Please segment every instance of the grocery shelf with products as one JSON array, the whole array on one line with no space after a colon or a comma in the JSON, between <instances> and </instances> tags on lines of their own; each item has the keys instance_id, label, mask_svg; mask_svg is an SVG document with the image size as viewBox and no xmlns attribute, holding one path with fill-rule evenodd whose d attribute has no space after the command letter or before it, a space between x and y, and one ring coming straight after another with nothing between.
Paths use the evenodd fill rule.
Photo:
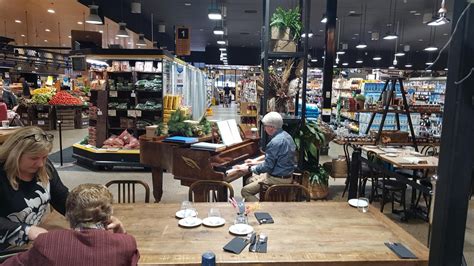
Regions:
<instances>
[{"instance_id":1,"label":"grocery shelf with products","mask_svg":"<svg viewBox=\"0 0 474 266\"><path fill-rule=\"evenodd\" d=\"M332 112L333 116L336 117L336 124L347 129L348 133L363 135L366 132L372 113L376 113L370 130L375 130L379 128L383 111L383 108L378 100L385 83L375 80L360 81L358 89L353 86L355 82L347 80L338 80L332 83L336 85L334 89L336 101L338 107L334 108ZM441 129L445 84L446 78L415 78L407 80L404 84L405 89L415 133L416 137L439 137ZM401 100L400 86L397 82L395 97L387 114L383 130L393 130L397 129L396 118L398 115L400 123L400 131L409 132L406 115L402 109ZM356 94L357 92L363 95L363 103L359 104ZM382 95L382 102L384 99L384 95Z\"/></svg>"}]
</instances>

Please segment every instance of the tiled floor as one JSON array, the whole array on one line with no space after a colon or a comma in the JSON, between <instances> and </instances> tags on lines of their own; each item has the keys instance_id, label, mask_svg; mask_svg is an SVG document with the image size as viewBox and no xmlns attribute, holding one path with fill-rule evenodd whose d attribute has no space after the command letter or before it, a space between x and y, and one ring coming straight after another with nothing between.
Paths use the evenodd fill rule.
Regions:
<instances>
[{"instance_id":1,"label":"tiled floor","mask_svg":"<svg viewBox=\"0 0 474 266\"><path fill-rule=\"evenodd\" d=\"M72 188L82 183L99 183L104 184L110 180L115 179L138 179L148 183L151 188L151 174L148 172L112 171L114 172L98 171L92 171L76 166L60 168L58 170L65 185ZM390 213L390 207L388 204L384 211L384 213L416 238L423 243L427 243L428 224L420 220L412 219L407 223L402 223L398 217ZM171 175L165 173L164 178L164 192L162 202L179 202L187 198L188 187L181 186L179 181L174 179ZM474 265L474 201L470 200L470 211L468 215L465 239L465 255L468 261L468 265ZM225 108L221 106L213 107L214 115L208 119L222 120L235 118L238 121L237 107L234 102L230 108ZM63 131L63 148L66 148L83 139L87 133L87 129ZM344 185L344 179L337 179L335 180L330 180L330 193L329 200L341 201L345 200L341 196ZM343 154L342 148L338 145L330 145L329 156L321 156L321 162L329 161L339 155ZM232 184L237 195L239 195L242 185L240 180L236 180ZM54 152L59 150L59 140L57 131L52 131L55 135ZM378 208L377 203L373 206ZM143 195L143 191L138 193Z\"/></svg>"}]
</instances>

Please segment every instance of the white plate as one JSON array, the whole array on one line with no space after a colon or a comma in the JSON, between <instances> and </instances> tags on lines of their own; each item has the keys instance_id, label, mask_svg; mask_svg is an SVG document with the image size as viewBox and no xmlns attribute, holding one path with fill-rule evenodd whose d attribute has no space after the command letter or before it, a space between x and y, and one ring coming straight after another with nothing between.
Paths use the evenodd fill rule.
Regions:
<instances>
[{"instance_id":1,"label":"white plate","mask_svg":"<svg viewBox=\"0 0 474 266\"><path fill-rule=\"evenodd\" d=\"M366 207L368 206L368 202L364 201L360 201L356 198L348 200L349 205L353 207Z\"/></svg>"},{"instance_id":2,"label":"white plate","mask_svg":"<svg viewBox=\"0 0 474 266\"><path fill-rule=\"evenodd\" d=\"M203 219L203 224L206 226L212 227L216 227L221 226L225 224L225 219L221 217L208 217Z\"/></svg>"},{"instance_id":3,"label":"white plate","mask_svg":"<svg viewBox=\"0 0 474 266\"><path fill-rule=\"evenodd\" d=\"M20 126L10 126L8 127L0 127L0 129L5 130L13 130L21 128Z\"/></svg>"},{"instance_id":4,"label":"white plate","mask_svg":"<svg viewBox=\"0 0 474 266\"><path fill-rule=\"evenodd\" d=\"M394 148L383 148L382 150L388 153L395 153L399 152L399 150Z\"/></svg>"},{"instance_id":5,"label":"white plate","mask_svg":"<svg viewBox=\"0 0 474 266\"><path fill-rule=\"evenodd\" d=\"M237 224L230 226L229 230L232 234L239 235L246 235L253 232L254 231L253 227L247 224Z\"/></svg>"},{"instance_id":6,"label":"white plate","mask_svg":"<svg viewBox=\"0 0 474 266\"><path fill-rule=\"evenodd\" d=\"M181 219L185 218L185 211L188 212L189 212L187 216L197 216L197 211L191 210L179 210L181 211L177 211L175 215L177 215L175 216Z\"/></svg>"},{"instance_id":7,"label":"white plate","mask_svg":"<svg viewBox=\"0 0 474 266\"><path fill-rule=\"evenodd\" d=\"M194 227L198 226L202 224L202 220L196 217L189 217L179 220L178 224L181 226L191 228L189 227Z\"/></svg>"},{"instance_id":8,"label":"white plate","mask_svg":"<svg viewBox=\"0 0 474 266\"><path fill-rule=\"evenodd\" d=\"M386 153L385 156L392 157L398 157L398 154L396 153Z\"/></svg>"}]
</instances>

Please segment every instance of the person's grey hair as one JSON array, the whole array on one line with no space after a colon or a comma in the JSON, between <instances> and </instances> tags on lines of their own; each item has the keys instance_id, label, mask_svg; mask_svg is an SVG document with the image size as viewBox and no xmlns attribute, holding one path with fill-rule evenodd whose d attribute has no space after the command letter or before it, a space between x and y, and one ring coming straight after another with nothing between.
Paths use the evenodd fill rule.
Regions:
<instances>
[{"instance_id":1,"label":"person's grey hair","mask_svg":"<svg viewBox=\"0 0 474 266\"><path fill-rule=\"evenodd\" d=\"M283 120L280 114L276 112L269 112L263 117L262 122L264 125L271 126L277 129L278 129L282 128L283 124Z\"/></svg>"}]
</instances>

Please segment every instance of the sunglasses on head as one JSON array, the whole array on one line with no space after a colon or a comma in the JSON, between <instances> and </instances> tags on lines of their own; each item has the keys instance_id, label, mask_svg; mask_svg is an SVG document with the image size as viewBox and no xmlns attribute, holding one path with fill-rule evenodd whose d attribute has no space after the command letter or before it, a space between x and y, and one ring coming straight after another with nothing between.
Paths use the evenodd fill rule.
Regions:
<instances>
[{"instance_id":1,"label":"sunglasses on head","mask_svg":"<svg viewBox=\"0 0 474 266\"><path fill-rule=\"evenodd\" d=\"M51 134L44 134L39 133L35 134L32 134L24 137L23 139L32 139L38 142L42 140L47 140L45 141L52 142L54 138L55 137Z\"/></svg>"}]
</instances>

